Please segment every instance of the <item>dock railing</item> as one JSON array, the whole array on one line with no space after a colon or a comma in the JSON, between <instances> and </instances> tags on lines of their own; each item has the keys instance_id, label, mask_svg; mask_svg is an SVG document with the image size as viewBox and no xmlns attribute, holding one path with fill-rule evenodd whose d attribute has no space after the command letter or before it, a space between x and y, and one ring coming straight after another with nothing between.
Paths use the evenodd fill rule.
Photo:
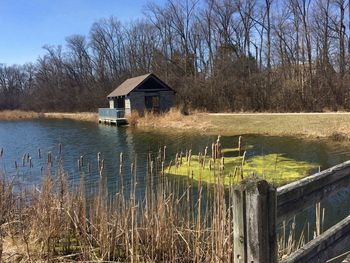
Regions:
<instances>
[{"instance_id":1,"label":"dock railing","mask_svg":"<svg viewBox=\"0 0 350 263\"><path fill-rule=\"evenodd\" d=\"M234 228L234 262L249 263L253 262L266 263L274 263L278 262L277 228L277 224L287 218L291 217L297 213L302 211L325 198L330 196L350 186L350 160L331 168L278 188L277 189L263 180L256 180L244 181L235 187L233 191ZM350 215L314 239L307 243L301 248L286 257L280 262L287 263L296 262L300 263L325 262L329 259L338 255L346 248L350 248Z\"/></svg>"},{"instance_id":2,"label":"dock railing","mask_svg":"<svg viewBox=\"0 0 350 263\"><path fill-rule=\"evenodd\" d=\"M99 114L99 119L102 120L106 120L115 121L119 119L123 119L126 118L125 113L125 109L113 108L99 108L98 112Z\"/></svg>"}]
</instances>

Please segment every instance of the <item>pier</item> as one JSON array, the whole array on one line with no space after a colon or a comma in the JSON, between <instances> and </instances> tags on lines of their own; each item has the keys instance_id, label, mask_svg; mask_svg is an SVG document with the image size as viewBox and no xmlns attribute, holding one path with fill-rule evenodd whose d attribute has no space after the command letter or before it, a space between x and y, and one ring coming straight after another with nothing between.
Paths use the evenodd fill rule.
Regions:
<instances>
[{"instance_id":1,"label":"pier","mask_svg":"<svg viewBox=\"0 0 350 263\"><path fill-rule=\"evenodd\" d=\"M120 126L118 125L123 125L127 124L127 117L128 111L127 113L125 109L111 108L99 108L98 112L99 116L99 123L102 123L111 125L115 125Z\"/></svg>"}]
</instances>

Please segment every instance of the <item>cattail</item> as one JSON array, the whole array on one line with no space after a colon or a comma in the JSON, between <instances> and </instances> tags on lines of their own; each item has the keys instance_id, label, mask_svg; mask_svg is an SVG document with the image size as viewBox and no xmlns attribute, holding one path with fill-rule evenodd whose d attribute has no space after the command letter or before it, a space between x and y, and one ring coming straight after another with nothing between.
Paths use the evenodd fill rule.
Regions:
<instances>
[{"instance_id":1,"label":"cattail","mask_svg":"<svg viewBox=\"0 0 350 263\"><path fill-rule=\"evenodd\" d=\"M100 177L102 177L104 169L104 160L103 159L99 162L101 163L99 171Z\"/></svg>"},{"instance_id":2,"label":"cattail","mask_svg":"<svg viewBox=\"0 0 350 263\"><path fill-rule=\"evenodd\" d=\"M39 147L38 150L38 158L41 159L41 151Z\"/></svg>"},{"instance_id":3,"label":"cattail","mask_svg":"<svg viewBox=\"0 0 350 263\"><path fill-rule=\"evenodd\" d=\"M83 156L80 156L80 164L82 168L84 165L84 163Z\"/></svg>"},{"instance_id":4,"label":"cattail","mask_svg":"<svg viewBox=\"0 0 350 263\"><path fill-rule=\"evenodd\" d=\"M2 157L4 152L3 148L1 148L0 153L0 157Z\"/></svg>"},{"instance_id":5,"label":"cattail","mask_svg":"<svg viewBox=\"0 0 350 263\"><path fill-rule=\"evenodd\" d=\"M100 170L101 164L101 154L99 151L97 154L98 169L99 170Z\"/></svg>"},{"instance_id":6,"label":"cattail","mask_svg":"<svg viewBox=\"0 0 350 263\"><path fill-rule=\"evenodd\" d=\"M62 145L60 142L58 145L58 154L61 155L62 151Z\"/></svg>"},{"instance_id":7,"label":"cattail","mask_svg":"<svg viewBox=\"0 0 350 263\"><path fill-rule=\"evenodd\" d=\"M159 146L158 153L158 158L160 158L161 160L162 156L162 150Z\"/></svg>"},{"instance_id":8,"label":"cattail","mask_svg":"<svg viewBox=\"0 0 350 263\"><path fill-rule=\"evenodd\" d=\"M215 151L215 145L216 144L212 143L212 159L215 159L216 154Z\"/></svg>"},{"instance_id":9,"label":"cattail","mask_svg":"<svg viewBox=\"0 0 350 263\"><path fill-rule=\"evenodd\" d=\"M220 140L221 136L219 134L218 137L217 141L215 145L216 147L215 146L216 150L215 148L216 151L215 152L216 156L214 157L219 158L221 157L221 144Z\"/></svg>"},{"instance_id":10,"label":"cattail","mask_svg":"<svg viewBox=\"0 0 350 263\"><path fill-rule=\"evenodd\" d=\"M30 155L31 154L27 153L27 164L29 161Z\"/></svg>"},{"instance_id":11,"label":"cattail","mask_svg":"<svg viewBox=\"0 0 350 263\"><path fill-rule=\"evenodd\" d=\"M32 168L33 166L32 162L32 158L30 156L29 161L29 167Z\"/></svg>"},{"instance_id":12,"label":"cattail","mask_svg":"<svg viewBox=\"0 0 350 263\"><path fill-rule=\"evenodd\" d=\"M154 164L152 160L150 163L150 172L152 176L153 174L153 168Z\"/></svg>"},{"instance_id":13,"label":"cattail","mask_svg":"<svg viewBox=\"0 0 350 263\"><path fill-rule=\"evenodd\" d=\"M221 169L224 170L224 157L222 157L221 162Z\"/></svg>"},{"instance_id":14,"label":"cattail","mask_svg":"<svg viewBox=\"0 0 350 263\"><path fill-rule=\"evenodd\" d=\"M121 164L123 164L123 154L121 151L119 158L120 165Z\"/></svg>"},{"instance_id":15,"label":"cattail","mask_svg":"<svg viewBox=\"0 0 350 263\"><path fill-rule=\"evenodd\" d=\"M52 156L50 150L48 153L48 164L51 164L52 160Z\"/></svg>"},{"instance_id":16,"label":"cattail","mask_svg":"<svg viewBox=\"0 0 350 263\"><path fill-rule=\"evenodd\" d=\"M245 163L246 151L244 151L242 159L242 167L243 167Z\"/></svg>"},{"instance_id":17,"label":"cattail","mask_svg":"<svg viewBox=\"0 0 350 263\"><path fill-rule=\"evenodd\" d=\"M104 169L104 159L102 159L101 162L101 169Z\"/></svg>"},{"instance_id":18,"label":"cattail","mask_svg":"<svg viewBox=\"0 0 350 263\"><path fill-rule=\"evenodd\" d=\"M166 154L166 148L168 147L164 146L163 151L163 159L165 162Z\"/></svg>"},{"instance_id":19,"label":"cattail","mask_svg":"<svg viewBox=\"0 0 350 263\"><path fill-rule=\"evenodd\" d=\"M242 148L241 150L242 146L242 136L239 136L238 145L239 156L241 156L241 152Z\"/></svg>"},{"instance_id":20,"label":"cattail","mask_svg":"<svg viewBox=\"0 0 350 263\"><path fill-rule=\"evenodd\" d=\"M18 168L18 166L17 161L14 162L15 166L16 171Z\"/></svg>"},{"instance_id":21,"label":"cattail","mask_svg":"<svg viewBox=\"0 0 350 263\"><path fill-rule=\"evenodd\" d=\"M87 166L88 168L88 173L92 172L91 171L91 164L89 162Z\"/></svg>"},{"instance_id":22,"label":"cattail","mask_svg":"<svg viewBox=\"0 0 350 263\"><path fill-rule=\"evenodd\" d=\"M132 161L131 166L131 174L135 173L134 172L134 163Z\"/></svg>"},{"instance_id":23,"label":"cattail","mask_svg":"<svg viewBox=\"0 0 350 263\"><path fill-rule=\"evenodd\" d=\"M175 158L175 163L178 163L179 155L177 152Z\"/></svg>"}]
</instances>

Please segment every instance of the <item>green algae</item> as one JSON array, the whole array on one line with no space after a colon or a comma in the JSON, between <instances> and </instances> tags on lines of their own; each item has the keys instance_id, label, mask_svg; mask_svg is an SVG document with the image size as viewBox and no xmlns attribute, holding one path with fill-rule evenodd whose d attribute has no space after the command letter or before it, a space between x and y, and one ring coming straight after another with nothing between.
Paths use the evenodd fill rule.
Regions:
<instances>
[{"instance_id":1,"label":"green algae","mask_svg":"<svg viewBox=\"0 0 350 263\"><path fill-rule=\"evenodd\" d=\"M252 176L258 176L273 184L280 185L297 180L310 174L310 172L318 167L316 164L292 159L287 157L282 154L267 154L269 155L254 156L247 158L240 156L219 158L214 161L212 158L195 155L192 155L190 162L185 159L175 161L175 165L170 166L167 170L168 174L183 176L189 176L194 180L209 183L223 183L224 185L228 185L239 182L244 178ZM222 153L237 151L239 149L234 149L226 151L223 148Z\"/></svg>"}]
</instances>

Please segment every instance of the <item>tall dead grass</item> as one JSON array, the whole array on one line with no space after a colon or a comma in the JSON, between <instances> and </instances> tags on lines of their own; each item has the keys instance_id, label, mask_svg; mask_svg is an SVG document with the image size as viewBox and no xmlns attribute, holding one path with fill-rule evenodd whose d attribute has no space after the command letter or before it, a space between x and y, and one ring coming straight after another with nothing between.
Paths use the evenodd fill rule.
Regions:
<instances>
[{"instance_id":1,"label":"tall dead grass","mask_svg":"<svg viewBox=\"0 0 350 263\"><path fill-rule=\"evenodd\" d=\"M160 113L149 112L145 112L143 116L138 116L137 120L136 125L141 127L162 128L190 129L196 128L194 129L206 130L208 127L208 122L204 121L199 122L197 117L198 113L193 112L193 114L187 115L182 114L181 110L177 108L171 108L169 111Z\"/></svg>"},{"instance_id":2,"label":"tall dead grass","mask_svg":"<svg viewBox=\"0 0 350 263\"><path fill-rule=\"evenodd\" d=\"M98 114L93 112L89 112L67 113L54 112L40 113L31 111L11 110L6 110L4 111L0 111L0 120L11 120L32 119L44 118L59 119L69 119L81 121L98 122Z\"/></svg>"},{"instance_id":3,"label":"tall dead grass","mask_svg":"<svg viewBox=\"0 0 350 263\"><path fill-rule=\"evenodd\" d=\"M6 111L0 111L0 120L11 120L28 119L35 119L43 117L43 114L31 111L10 110L9 110L4 110Z\"/></svg>"},{"instance_id":4,"label":"tall dead grass","mask_svg":"<svg viewBox=\"0 0 350 263\"><path fill-rule=\"evenodd\" d=\"M11 182L2 175L0 182L0 260L9 261L16 255L23 262L34 262L45 261L50 262L81 261L154 262L233 262L233 184L225 188L219 169L216 183L212 185L194 182L191 175L185 178L169 178L165 173L166 146L154 156L149 156L148 166L144 189L140 197L135 161L129 168L125 166L122 153L119 159L119 173L116 193L112 195L107 192L104 170L104 161L98 153L99 180L97 190L94 194L90 195L85 187L84 171L91 168L84 164L83 160L79 160L80 182L75 186L69 186L68 175L63 169L59 158L53 158L49 152L46 174L39 189L20 188L15 191ZM300 247L302 243L294 241L295 237L293 228L288 238L285 233L280 239L280 256ZM131 184L124 185L125 170L131 171ZM58 160L57 169L52 173L52 160ZM180 159L178 155L172 163L177 166ZM7 245L16 243L15 250ZM6 246L2 249L4 240L8 241ZM191 158L190 154L185 158Z\"/></svg>"}]
</instances>

